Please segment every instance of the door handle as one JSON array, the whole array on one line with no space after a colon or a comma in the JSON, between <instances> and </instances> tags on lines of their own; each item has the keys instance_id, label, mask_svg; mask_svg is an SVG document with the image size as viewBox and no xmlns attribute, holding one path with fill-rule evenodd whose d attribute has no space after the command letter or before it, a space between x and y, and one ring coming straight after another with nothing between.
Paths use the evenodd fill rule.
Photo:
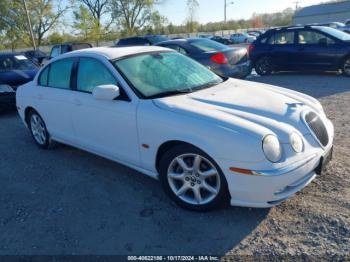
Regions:
<instances>
[{"instance_id":1,"label":"door handle","mask_svg":"<svg viewBox=\"0 0 350 262\"><path fill-rule=\"evenodd\" d=\"M80 106L82 104L80 100L75 98L75 99L72 100L75 105Z\"/></svg>"}]
</instances>

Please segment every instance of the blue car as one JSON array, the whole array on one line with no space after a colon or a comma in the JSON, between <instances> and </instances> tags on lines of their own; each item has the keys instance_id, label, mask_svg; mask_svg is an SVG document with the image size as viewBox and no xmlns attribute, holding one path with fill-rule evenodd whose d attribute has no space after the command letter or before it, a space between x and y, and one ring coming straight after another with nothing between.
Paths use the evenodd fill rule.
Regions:
<instances>
[{"instance_id":1,"label":"blue car","mask_svg":"<svg viewBox=\"0 0 350 262\"><path fill-rule=\"evenodd\" d=\"M15 92L17 87L28 82L32 80L36 74L38 70L38 68L35 64L22 54L16 53L0 53L0 109L7 109L15 107Z\"/></svg>"},{"instance_id":2,"label":"blue car","mask_svg":"<svg viewBox=\"0 0 350 262\"><path fill-rule=\"evenodd\" d=\"M342 70L345 75L350 76L350 35L333 28L321 26L297 26L293 27L287 27L272 29L263 34L254 42L249 47L250 57L257 73L260 75L267 75L277 71L287 71L310 70L333 71Z\"/></svg>"}]
</instances>

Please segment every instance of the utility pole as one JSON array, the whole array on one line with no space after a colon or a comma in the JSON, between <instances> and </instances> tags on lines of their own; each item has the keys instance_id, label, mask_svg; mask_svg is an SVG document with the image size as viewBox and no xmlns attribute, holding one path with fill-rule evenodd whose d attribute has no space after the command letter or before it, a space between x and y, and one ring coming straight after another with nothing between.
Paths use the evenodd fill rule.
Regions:
<instances>
[{"instance_id":1,"label":"utility pole","mask_svg":"<svg viewBox=\"0 0 350 262\"><path fill-rule=\"evenodd\" d=\"M224 22L226 25L227 21L227 6L230 5L234 4L234 2L231 2L227 3L227 0L224 0Z\"/></svg>"},{"instance_id":2,"label":"utility pole","mask_svg":"<svg viewBox=\"0 0 350 262\"><path fill-rule=\"evenodd\" d=\"M26 13L28 26L31 37L34 50L36 50L36 45L33 32L30 18L26 3L26 1L24 0L23 1L24 8Z\"/></svg>"},{"instance_id":3,"label":"utility pole","mask_svg":"<svg viewBox=\"0 0 350 262\"><path fill-rule=\"evenodd\" d=\"M292 3L296 4L295 5L295 10L296 10L300 7L298 6L300 2L301 1L296 1Z\"/></svg>"}]
</instances>

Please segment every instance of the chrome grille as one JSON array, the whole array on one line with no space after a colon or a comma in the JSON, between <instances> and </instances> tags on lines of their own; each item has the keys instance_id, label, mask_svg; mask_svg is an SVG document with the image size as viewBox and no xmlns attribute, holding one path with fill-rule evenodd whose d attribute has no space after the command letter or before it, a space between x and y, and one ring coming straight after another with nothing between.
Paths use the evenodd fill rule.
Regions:
<instances>
[{"instance_id":1,"label":"chrome grille","mask_svg":"<svg viewBox=\"0 0 350 262\"><path fill-rule=\"evenodd\" d=\"M310 112L305 115L305 120L307 124L319 142L323 147L327 146L329 139L326 127L321 119L317 114L313 112Z\"/></svg>"}]
</instances>

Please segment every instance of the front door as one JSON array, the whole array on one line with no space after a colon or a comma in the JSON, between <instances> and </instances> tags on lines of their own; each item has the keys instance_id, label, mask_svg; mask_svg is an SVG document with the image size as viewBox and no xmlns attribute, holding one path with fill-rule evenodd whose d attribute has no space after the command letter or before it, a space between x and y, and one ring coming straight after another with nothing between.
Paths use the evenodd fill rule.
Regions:
<instances>
[{"instance_id":1,"label":"front door","mask_svg":"<svg viewBox=\"0 0 350 262\"><path fill-rule=\"evenodd\" d=\"M107 157L137 165L139 162L139 155L136 119L137 103L128 99L121 88L121 97L111 101L105 100L96 100L92 94L94 87L101 85L112 84L117 85L118 83L116 79L113 75L110 68L100 61L93 58L80 58L78 64L76 80L76 89L74 92L73 102L75 106L72 112L73 124L75 131L78 144L85 149L101 154Z\"/></svg>"},{"instance_id":2,"label":"front door","mask_svg":"<svg viewBox=\"0 0 350 262\"><path fill-rule=\"evenodd\" d=\"M331 38L322 33L309 29L302 29L304 30L299 30L297 40L298 38L299 61L300 61L299 65L301 68L312 69L323 69L332 68L335 64L338 58L337 55L337 51L339 47L337 46L335 41Z\"/></svg>"}]
</instances>

